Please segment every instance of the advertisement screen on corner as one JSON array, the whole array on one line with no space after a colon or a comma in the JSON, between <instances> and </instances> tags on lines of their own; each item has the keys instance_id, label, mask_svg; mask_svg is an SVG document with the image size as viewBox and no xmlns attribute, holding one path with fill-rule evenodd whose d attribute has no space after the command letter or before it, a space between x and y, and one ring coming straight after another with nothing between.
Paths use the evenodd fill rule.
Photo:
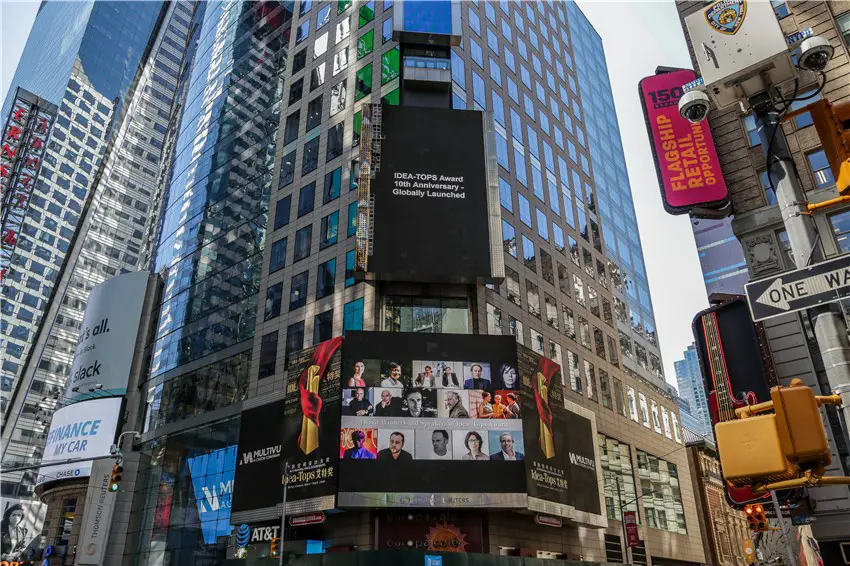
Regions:
<instances>
[{"instance_id":1,"label":"advertisement screen on corner","mask_svg":"<svg viewBox=\"0 0 850 566\"><path fill-rule=\"evenodd\" d=\"M481 336L414 334L375 332L348 332L344 343L342 414L339 436L340 479L339 505L375 507L411 506L428 507L502 506L519 507L525 503L524 443L514 336Z\"/></svg>"},{"instance_id":2,"label":"advertisement screen on corner","mask_svg":"<svg viewBox=\"0 0 850 566\"><path fill-rule=\"evenodd\" d=\"M366 271L386 280L450 282L471 282L491 276L490 229L488 211L488 181L485 145L485 120L490 119L484 112L383 105L381 121L383 137L378 171L370 186L374 201L374 248Z\"/></svg>"}]
</instances>

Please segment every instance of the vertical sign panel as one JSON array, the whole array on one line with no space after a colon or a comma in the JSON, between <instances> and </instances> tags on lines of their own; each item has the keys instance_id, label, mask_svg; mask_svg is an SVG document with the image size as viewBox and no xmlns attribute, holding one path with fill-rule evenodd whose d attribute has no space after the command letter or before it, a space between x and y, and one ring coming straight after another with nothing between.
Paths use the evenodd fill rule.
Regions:
<instances>
[{"instance_id":1,"label":"vertical sign panel","mask_svg":"<svg viewBox=\"0 0 850 566\"><path fill-rule=\"evenodd\" d=\"M692 124L680 116L677 104L683 93L682 85L694 80L696 76L692 70L680 70L647 77L640 81L639 90L661 190L662 201L667 212L671 214L685 214L697 206L705 208L718 208L723 206L728 198L728 190L723 178L712 136L707 123Z\"/></svg>"}]
</instances>

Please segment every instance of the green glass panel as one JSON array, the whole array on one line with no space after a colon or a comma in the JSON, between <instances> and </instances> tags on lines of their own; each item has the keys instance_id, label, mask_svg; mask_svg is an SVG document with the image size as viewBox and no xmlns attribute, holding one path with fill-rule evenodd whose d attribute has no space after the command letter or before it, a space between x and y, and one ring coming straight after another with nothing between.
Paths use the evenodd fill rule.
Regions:
<instances>
[{"instance_id":1,"label":"green glass panel","mask_svg":"<svg viewBox=\"0 0 850 566\"><path fill-rule=\"evenodd\" d=\"M399 88L396 88L391 91L387 93L382 97L382 101L389 105L399 105L400 101L400 92Z\"/></svg>"},{"instance_id":2,"label":"green glass panel","mask_svg":"<svg viewBox=\"0 0 850 566\"><path fill-rule=\"evenodd\" d=\"M375 13L374 8L374 0L361 6L359 12L359 27L361 28L365 25L374 20Z\"/></svg>"},{"instance_id":3,"label":"green glass panel","mask_svg":"<svg viewBox=\"0 0 850 566\"><path fill-rule=\"evenodd\" d=\"M353 145L358 145L360 141L361 136L362 110L355 113L353 120Z\"/></svg>"},{"instance_id":4,"label":"green glass panel","mask_svg":"<svg viewBox=\"0 0 850 566\"><path fill-rule=\"evenodd\" d=\"M358 60L369 54L373 51L374 37L374 30L370 30L358 39L357 48L357 58Z\"/></svg>"},{"instance_id":5,"label":"green glass panel","mask_svg":"<svg viewBox=\"0 0 850 566\"><path fill-rule=\"evenodd\" d=\"M370 63L356 72L356 86L355 101L359 100L372 92L372 76L373 72L372 67L372 63Z\"/></svg>"},{"instance_id":6,"label":"green glass panel","mask_svg":"<svg viewBox=\"0 0 850 566\"><path fill-rule=\"evenodd\" d=\"M352 0L338 0L338 13L342 13L350 7L352 3Z\"/></svg>"},{"instance_id":7,"label":"green glass panel","mask_svg":"<svg viewBox=\"0 0 850 566\"><path fill-rule=\"evenodd\" d=\"M400 51L398 47L395 47L382 55L381 78L381 85L385 84L399 76L400 68Z\"/></svg>"}]
</instances>

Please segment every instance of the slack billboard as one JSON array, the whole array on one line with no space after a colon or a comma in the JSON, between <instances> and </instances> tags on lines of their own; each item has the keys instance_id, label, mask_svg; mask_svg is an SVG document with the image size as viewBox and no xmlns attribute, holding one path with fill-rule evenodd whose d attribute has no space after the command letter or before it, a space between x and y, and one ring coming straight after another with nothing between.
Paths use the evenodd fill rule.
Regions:
<instances>
[{"instance_id":1,"label":"slack billboard","mask_svg":"<svg viewBox=\"0 0 850 566\"><path fill-rule=\"evenodd\" d=\"M388 280L468 283L490 281L504 276L500 247L501 236L493 146L492 117L484 112L384 105L379 116L375 111L370 120L374 126L379 119L383 137L372 141L370 168L376 172L369 185L370 196L360 194L360 200L369 199L373 220L366 233L358 233L358 238L369 240L372 252L367 262L366 276Z\"/></svg>"}]
</instances>

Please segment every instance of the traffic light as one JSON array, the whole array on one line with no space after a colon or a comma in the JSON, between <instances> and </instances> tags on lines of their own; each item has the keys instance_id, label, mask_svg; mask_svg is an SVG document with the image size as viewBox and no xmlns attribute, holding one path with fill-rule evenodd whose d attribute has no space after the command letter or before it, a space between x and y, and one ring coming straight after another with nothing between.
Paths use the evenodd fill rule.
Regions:
<instances>
[{"instance_id":1,"label":"traffic light","mask_svg":"<svg viewBox=\"0 0 850 566\"><path fill-rule=\"evenodd\" d=\"M850 192L850 102L834 103L823 99L812 104L811 115L823 148L836 181L836 187L839 193L843 195Z\"/></svg>"},{"instance_id":2,"label":"traffic light","mask_svg":"<svg viewBox=\"0 0 850 566\"><path fill-rule=\"evenodd\" d=\"M806 112L810 114L836 182L836 187L840 195L850 194L850 101L838 103L833 103L826 99L822 99L787 114L783 119L788 120Z\"/></svg>"},{"instance_id":3,"label":"traffic light","mask_svg":"<svg viewBox=\"0 0 850 566\"><path fill-rule=\"evenodd\" d=\"M114 492L119 491L120 487L120 483L122 478L123 468L117 461L113 466L111 474L110 482L109 487L109 491Z\"/></svg>"},{"instance_id":4,"label":"traffic light","mask_svg":"<svg viewBox=\"0 0 850 566\"><path fill-rule=\"evenodd\" d=\"M763 506L759 504L754 505L746 505L745 510L748 527L752 532L765 532L769 530L769 524Z\"/></svg>"},{"instance_id":5,"label":"traffic light","mask_svg":"<svg viewBox=\"0 0 850 566\"><path fill-rule=\"evenodd\" d=\"M717 442L724 476L726 480L736 487L766 485L798 479L809 470L816 475L823 475L823 471L832 461L819 409L821 404L840 404L840 396L817 396L798 379L794 379L789 387L775 387L771 389L771 401L737 409L738 419L718 423L715 428ZM776 412L769 414L756 414L771 410Z\"/></svg>"},{"instance_id":6,"label":"traffic light","mask_svg":"<svg viewBox=\"0 0 850 566\"><path fill-rule=\"evenodd\" d=\"M280 556L280 538L272 538L270 546L270 556Z\"/></svg>"}]
</instances>

